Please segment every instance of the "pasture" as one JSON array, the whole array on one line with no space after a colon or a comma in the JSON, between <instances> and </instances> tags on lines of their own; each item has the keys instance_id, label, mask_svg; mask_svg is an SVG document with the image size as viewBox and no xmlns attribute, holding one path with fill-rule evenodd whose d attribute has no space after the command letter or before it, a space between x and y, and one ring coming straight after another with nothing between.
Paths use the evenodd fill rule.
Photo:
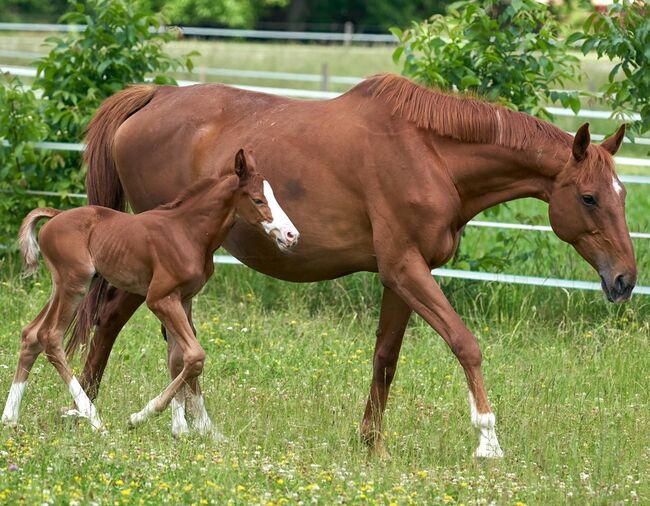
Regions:
<instances>
[{"instance_id":1,"label":"pasture","mask_svg":"<svg viewBox=\"0 0 650 506\"><path fill-rule=\"evenodd\" d=\"M597 293L462 282L444 283L446 292L480 340L484 354L484 370L506 456L502 461L482 462L471 457L477 440L469 421L465 380L460 367L441 339L417 317L411 318L386 416L387 447L393 458L387 462L370 461L356 434L368 390L380 290L374 274L359 274L338 281L309 285L281 283L237 266L222 266L198 299L196 318L199 337L208 354L203 380L208 410L230 441L222 445L194 435L176 442L170 434L170 412L133 431L127 428L126 419L166 384L165 348L156 320L141 309L118 341L96 404L110 432L104 436L93 434L88 426L60 419L61 408L69 406L69 396L55 370L41 358L32 372L18 430L2 429L0 496L3 502L110 503L281 504L285 503L464 504L606 504L650 500L650 421L647 416L650 361L648 297L637 297L627 305L611 306ZM3 263L0 345L1 389L7 392L17 356L19 330L47 298L50 283L45 275L22 281L12 260Z\"/></svg>"},{"instance_id":2,"label":"pasture","mask_svg":"<svg viewBox=\"0 0 650 506\"><path fill-rule=\"evenodd\" d=\"M616 504L650 502L650 320L650 296L638 296L623 306L608 305L601 293L445 280L442 288L482 345L486 382L505 459L485 462L471 456L478 440L470 423L465 379L456 359L436 333L417 316L411 317L386 413L385 428L390 461L370 460L357 432L370 384L372 356L381 290L374 274L356 274L339 280L307 285L285 284L238 266L220 266L196 302L195 319L199 338L208 356L202 380L208 411L229 441L222 444L194 435L176 441L171 437L169 412L132 431L125 421L168 382L164 346L156 319L142 308L118 338L96 405L109 430L105 436L92 433L88 425L59 417L70 404L69 395L53 368L41 357L32 371L17 430L0 428L0 501L5 503L98 504L433 504ZM328 61L330 74L359 76L394 70L388 47L352 47L179 41L171 52L202 51L197 66L318 73L322 61ZM479 270L597 281L597 275L573 250L549 233L468 228L462 244L466 264L500 244L502 262ZM21 279L16 257L0 258L0 393L8 391L18 352L20 329L35 315L49 295L50 281L44 268L34 279ZM648 186L628 185L628 222L632 231L650 231ZM545 204L528 199L506 205L498 220L547 224ZM640 285L650 285L649 240L635 240ZM12 37L0 36L1 48L38 52L42 36ZM586 61L594 83L608 73L599 63ZM595 120L592 132L610 133L616 121ZM621 156L644 156L648 147L624 145ZM565 117L556 122L565 129L575 129L581 120ZM620 173L647 174L647 168L619 166ZM277 86L285 83L258 80L246 84ZM75 358L75 372L80 373L82 360Z\"/></svg>"}]
</instances>

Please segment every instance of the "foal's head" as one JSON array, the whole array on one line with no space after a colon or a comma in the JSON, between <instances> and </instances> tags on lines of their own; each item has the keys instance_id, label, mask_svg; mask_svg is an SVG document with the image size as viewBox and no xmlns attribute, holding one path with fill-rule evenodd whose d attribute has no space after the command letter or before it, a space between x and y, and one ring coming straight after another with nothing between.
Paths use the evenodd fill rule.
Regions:
<instances>
[{"instance_id":1,"label":"foal's head","mask_svg":"<svg viewBox=\"0 0 650 506\"><path fill-rule=\"evenodd\" d=\"M255 161L250 153L240 149L235 157L235 172L239 178L239 190L236 205L237 214L244 220L253 225L260 225L266 233L273 237L281 250L285 252L297 244L299 237L298 231L276 200L271 186L256 169Z\"/></svg>"},{"instance_id":2,"label":"foal's head","mask_svg":"<svg viewBox=\"0 0 650 506\"><path fill-rule=\"evenodd\" d=\"M549 212L552 228L561 239L571 244L600 274L602 287L609 301L621 302L629 299L636 281L637 273L634 253L625 217L625 206L626 190L616 175L612 156L617 152L623 140L625 129L622 125L617 133L603 141L600 145L591 144L588 123L580 128L575 136L571 155L562 172L558 175L549 202Z\"/></svg>"}]
</instances>

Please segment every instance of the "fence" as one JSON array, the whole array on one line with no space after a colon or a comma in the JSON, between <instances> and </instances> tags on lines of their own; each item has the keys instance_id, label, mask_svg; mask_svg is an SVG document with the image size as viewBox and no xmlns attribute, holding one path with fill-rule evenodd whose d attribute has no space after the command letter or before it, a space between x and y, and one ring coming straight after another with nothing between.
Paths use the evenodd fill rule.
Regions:
<instances>
[{"instance_id":1,"label":"fence","mask_svg":"<svg viewBox=\"0 0 650 506\"><path fill-rule=\"evenodd\" d=\"M396 44L397 40L392 34L377 34L355 33L351 24L346 24L345 32L316 32L294 31L260 30L233 29L194 27L179 27L183 34L189 36L271 40L338 42L346 44L355 43L369 43ZM78 32L85 29L85 25L40 24L24 23L0 23L0 30L9 31L56 32ZM163 26L162 30L167 29Z\"/></svg>"},{"instance_id":2,"label":"fence","mask_svg":"<svg viewBox=\"0 0 650 506\"><path fill-rule=\"evenodd\" d=\"M470 271L447 269L434 269L431 274L443 277L480 281L585 290L601 290L600 284L583 281ZM322 76L315 74L298 74L226 69L202 69L205 74L234 77L239 76L269 79L273 79L280 75L280 80L288 80L297 76L301 80L314 82ZM339 97L340 93L335 92L240 85L232 85L238 88L286 96L301 98L324 99ZM546 226L473 220L468 223L469 226L546 232L552 231L551 227ZM35 144L37 148L59 150L80 151L84 149L83 144L71 143L40 142ZM2 65L0 70L21 76L34 77L37 71L33 68ZM622 157L614 157L618 164L633 166L650 167L650 160L638 158ZM650 185L650 176L629 176L623 175L619 178L626 183L644 185ZM611 112L605 111L582 110L578 117L603 119L611 117ZM56 192L29 190L27 194L46 196L64 196L83 199L87 195L74 193L62 195ZM214 259L215 263L240 265L239 261L233 257L224 255L215 255ZM552 114L560 116L575 116L571 109L548 108ZM636 286L635 294L650 295L650 286ZM650 233L632 232L631 236L636 239L650 239ZM641 138L634 140L638 144L650 144L650 139ZM179 81L179 85L184 86L199 83L194 81ZM358 78L346 77L349 81L344 84L354 84ZM592 133L593 140L601 140L604 136ZM343 79L343 76L330 76L330 83L333 77Z\"/></svg>"}]
</instances>

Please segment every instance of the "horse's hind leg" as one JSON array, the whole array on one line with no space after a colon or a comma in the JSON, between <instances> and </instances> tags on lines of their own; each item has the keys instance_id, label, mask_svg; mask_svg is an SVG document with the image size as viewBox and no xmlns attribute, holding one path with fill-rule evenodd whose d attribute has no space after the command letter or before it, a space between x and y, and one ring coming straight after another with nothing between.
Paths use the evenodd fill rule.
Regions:
<instances>
[{"instance_id":1,"label":"horse's hind leg","mask_svg":"<svg viewBox=\"0 0 650 506\"><path fill-rule=\"evenodd\" d=\"M388 397L390 387L395 375L403 337L412 311L409 306L390 289L385 287L383 295L373 361L373 371L371 387L361 427L361 436L374 454L383 458L389 456L383 445L382 428L382 420Z\"/></svg>"},{"instance_id":2,"label":"horse's hind leg","mask_svg":"<svg viewBox=\"0 0 650 506\"><path fill-rule=\"evenodd\" d=\"M47 312L50 302L48 301L34 320L24 328L21 334L21 346L17 368L2 415L2 422L7 425L14 426L17 424L18 420L20 404L25 391L27 379L35 361L43 349L37 337L37 332Z\"/></svg>"},{"instance_id":3,"label":"horse's hind leg","mask_svg":"<svg viewBox=\"0 0 650 506\"><path fill-rule=\"evenodd\" d=\"M68 282L63 286L55 285L55 293L51 304L42 324L37 333L38 338L45 351L47 358L65 382L81 416L88 419L93 429L98 430L103 426L95 407L86 394L73 374L66 358L63 346L63 337L74 316L75 312L92 277L90 276L86 279L73 282Z\"/></svg>"}]
</instances>

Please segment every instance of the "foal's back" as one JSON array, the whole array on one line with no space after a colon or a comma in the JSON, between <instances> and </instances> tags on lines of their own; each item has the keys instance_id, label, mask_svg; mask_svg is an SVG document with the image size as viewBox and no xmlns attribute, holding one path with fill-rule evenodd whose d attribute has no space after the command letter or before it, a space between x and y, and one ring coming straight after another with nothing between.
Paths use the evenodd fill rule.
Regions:
<instances>
[{"instance_id":1,"label":"foal's back","mask_svg":"<svg viewBox=\"0 0 650 506\"><path fill-rule=\"evenodd\" d=\"M151 278L152 267L151 232L145 224L146 215L131 215L100 206L87 206L80 208L72 209L56 216L43 226L39 235L39 241L42 253L57 283L86 283L88 278L98 273L113 285L131 292L145 295Z\"/></svg>"}]
</instances>

